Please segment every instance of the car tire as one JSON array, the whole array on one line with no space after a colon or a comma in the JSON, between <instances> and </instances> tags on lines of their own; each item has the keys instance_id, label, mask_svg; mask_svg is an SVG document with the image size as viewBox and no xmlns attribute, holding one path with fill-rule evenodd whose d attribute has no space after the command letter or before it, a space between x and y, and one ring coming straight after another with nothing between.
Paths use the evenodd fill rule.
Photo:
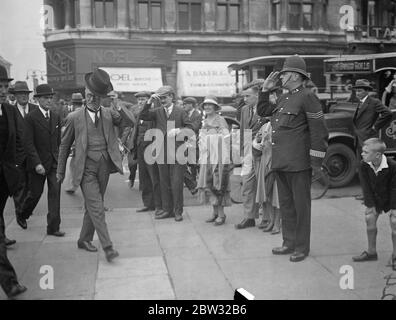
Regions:
<instances>
[{"instance_id":1,"label":"car tire","mask_svg":"<svg viewBox=\"0 0 396 320\"><path fill-rule=\"evenodd\" d=\"M328 170L330 182L330 188L334 188L343 187L349 184L353 179L357 171L357 163L356 156L354 152L351 148L344 144L339 143L329 144L324 163Z\"/></svg>"}]
</instances>

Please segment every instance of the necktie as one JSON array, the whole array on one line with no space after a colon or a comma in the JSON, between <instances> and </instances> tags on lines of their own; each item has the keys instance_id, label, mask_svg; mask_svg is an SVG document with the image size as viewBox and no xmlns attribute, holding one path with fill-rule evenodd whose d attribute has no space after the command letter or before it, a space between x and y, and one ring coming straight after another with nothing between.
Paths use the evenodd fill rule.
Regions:
<instances>
[{"instance_id":1,"label":"necktie","mask_svg":"<svg viewBox=\"0 0 396 320\"><path fill-rule=\"evenodd\" d=\"M27 114L26 109L26 107L24 107L23 110L23 118L25 118Z\"/></svg>"},{"instance_id":2,"label":"necktie","mask_svg":"<svg viewBox=\"0 0 396 320\"><path fill-rule=\"evenodd\" d=\"M49 111L47 110L45 114L45 118L48 122L50 118L49 117Z\"/></svg>"},{"instance_id":3,"label":"necktie","mask_svg":"<svg viewBox=\"0 0 396 320\"><path fill-rule=\"evenodd\" d=\"M101 109L94 110L88 107L86 108L91 112L95 114L94 123L95 123L95 127L97 128L99 119L98 114L100 110Z\"/></svg>"},{"instance_id":4,"label":"necktie","mask_svg":"<svg viewBox=\"0 0 396 320\"><path fill-rule=\"evenodd\" d=\"M357 106L354 116L354 121L356 119L360 108L362 104L362 102L360 101Z\"/></svg>"},{"instance_id":5,"label":"necktie","mask_svg":"<svg viewBox=\"0 0 396 320\"><path fill-rule=\"evenodd\" d=\"M168 119L169 119L170 113L169 109L167 108L165 108L166 114Z\"/></svg>"}]
</instances>

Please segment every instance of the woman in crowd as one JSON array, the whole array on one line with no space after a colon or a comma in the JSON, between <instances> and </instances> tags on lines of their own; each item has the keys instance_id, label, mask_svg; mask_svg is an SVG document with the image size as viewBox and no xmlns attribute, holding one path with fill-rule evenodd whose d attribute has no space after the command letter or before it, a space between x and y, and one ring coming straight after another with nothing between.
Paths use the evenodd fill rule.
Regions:
<instances>
[{"instance_id":1,"label":"woman in crowd","mask_svg":"<svg viewBox=\"0 0 396 320\"><path fill-rule=\"evenodd\" d=\"M230 150L227 142L230 136L227 123L224 118L220 116L217 112L220 108L216 98L212 96L207 96L203 103L203 108L207 117L203 121L202 129L199 136L199 142L200 158L199 160L200 168L198 184L199 195L202 203L213 205L213 215L205 222L212 223L217 226L224 224L226 219L223 207L231 205L230 190L229 184L230 180L230 162L229 158Z\"/></svg>"},{"instance_id":2,"label":"woman in crowd","mask_svg":"<svg viewBox=\"0 0 396 320\"><path fill-rule=\"evenodd\" d=\"M264 232L268 232L272 231L271 234L276 234L280 233L280 208L279 204L278 191L274 174L271 170L272 150L272 128L271 123L269 120L261 127L252 144L254 148L262 152L258 173L257 183L256 202L262 205L264 211L269 215L270 219L269 223L263 230ZM270 94L270 99L272 103L276 103L277 97L277 88L274 88Z\"/></svg>"},{"instance_id":3,"label":"woman in crowd","mask_svg":"<svg viewBox=\"0 0 396 320\"><path fill-rule=\"evenodd\" d=\"M382 100L383 105L384 105L388 106L390 110L396 109L396 81L394 78L385 89L383 93ZM389 102L389 103L386 102L390 101Z\"/></svg>"}]
</instances>

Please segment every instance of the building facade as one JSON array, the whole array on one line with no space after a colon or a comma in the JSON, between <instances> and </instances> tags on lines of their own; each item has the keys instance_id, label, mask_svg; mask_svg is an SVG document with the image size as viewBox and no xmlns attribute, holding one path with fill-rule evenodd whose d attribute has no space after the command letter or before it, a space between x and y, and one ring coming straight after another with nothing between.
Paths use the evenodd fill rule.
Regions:
<instances>
[{"instance_id":1,"label":"building facade","mask_svg":"<svg viewBox=\"0 0 396 320\"><path fill-rule=\"evenodd\" d=\"M179 95L201 97L210 92L221 97L231 97L235 89L232 77L227 70L227 64L256 56L297 54L336 55L362 50L366 52L390 51L396 49L396 34L389 36L373 29L379 22L385 27L395 27L395 14L394 1L341 0L143 0L44 0L47 22L44 45L47 55L47 81L66 96L84 86L84 74L96 67L102 67L109 71L117 91L134 92L144 89L153 90L161 84L168 84L176 87ZM353 8L353 29L343 30L340 24L341 15L340 10L344 4Z\"/></svg>"}]
</instances>

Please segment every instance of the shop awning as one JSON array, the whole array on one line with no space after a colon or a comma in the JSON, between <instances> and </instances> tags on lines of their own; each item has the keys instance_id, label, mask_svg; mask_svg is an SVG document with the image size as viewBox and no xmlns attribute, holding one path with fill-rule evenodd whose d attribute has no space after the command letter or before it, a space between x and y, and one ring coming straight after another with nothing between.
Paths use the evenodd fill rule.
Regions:
<instances>
[{"instance_id":1,"label":"shop awning","mask_svg":"<svg viewBox=\"0 0 396 320\"><path fill-rule=\"evenodd\" d=\"M385 70L392 69L396 69L396 53L382 53L380 54L372 54L350 55L346 55L334 58L328 59L324 61L324 67L325 73L330 74L343 74L347 73L354 74L363 74L379 72Z\"/></svg>"}]
</instances>

